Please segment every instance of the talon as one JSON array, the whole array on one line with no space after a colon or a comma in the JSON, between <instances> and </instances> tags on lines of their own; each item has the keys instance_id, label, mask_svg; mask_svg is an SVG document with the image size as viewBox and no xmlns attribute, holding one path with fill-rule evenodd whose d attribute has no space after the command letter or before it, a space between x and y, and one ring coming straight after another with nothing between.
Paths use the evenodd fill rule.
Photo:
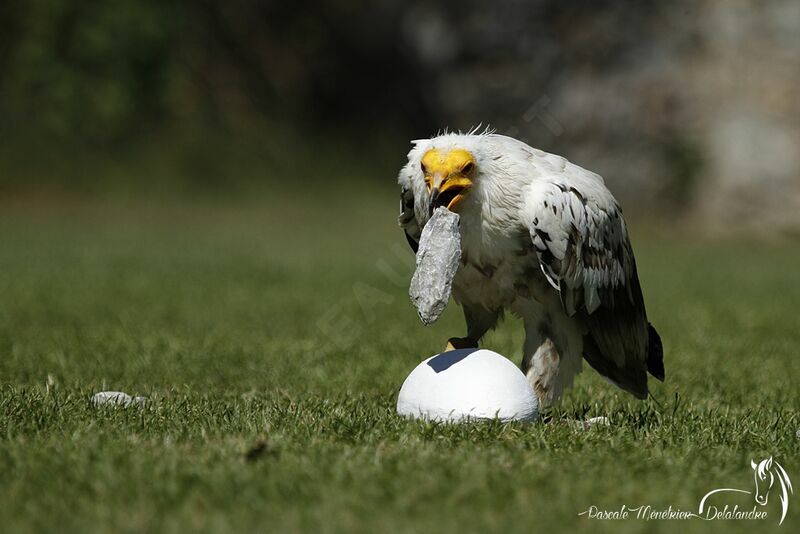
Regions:
<instances>
[{"instance_id":1,"label":"talon","mask_svg":"<svg viewBox=\"0 0 800 534\"><path fill-rule=\"evenodd\" d=\"M446 352L459 349L474 348L478 348L478 343L472 339L468 337L460 338L455 337L449 339L446 346L444 351Z\"/></svg>"}]
</instances>

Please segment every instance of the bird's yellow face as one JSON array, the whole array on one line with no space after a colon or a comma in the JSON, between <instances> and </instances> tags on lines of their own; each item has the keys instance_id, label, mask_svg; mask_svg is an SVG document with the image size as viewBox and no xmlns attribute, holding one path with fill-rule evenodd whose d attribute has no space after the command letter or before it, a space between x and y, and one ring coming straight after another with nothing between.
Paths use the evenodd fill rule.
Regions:
<instances>
[{"instance_id":1,"label":"bird's yellow face","mask_svg":"<svg viewBox=\"0 0 800 534\"><path fill-rule=\"evenodd\" d=\"M430 197L430 214L436 207L443 206L452 211L463 201L473 184L476 165L475 159L471 152L463 149L454 149L446 151L437 149L430 149L423 156L421 162L421 168Z\"/></svg>"}]
</instances>

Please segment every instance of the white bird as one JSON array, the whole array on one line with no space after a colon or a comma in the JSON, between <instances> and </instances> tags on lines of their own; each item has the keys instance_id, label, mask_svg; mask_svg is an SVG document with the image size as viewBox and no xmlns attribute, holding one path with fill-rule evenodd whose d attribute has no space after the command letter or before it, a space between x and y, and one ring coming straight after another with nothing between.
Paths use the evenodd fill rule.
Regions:
<instances>
[{"instance_id":1,"label":"white bird","mask_svg":"<svg viewBox=\"0 0 800 534\"><path fill-rule=\"evenodd\" d=\"M447 134L415 142L399 175L402 210L398 220L415 252L423 229L435 207L444 206L460 215L461 263L453 281L453 298L462 306L467 326L467 337L449 339L447 349L475 347L486 332L495 327L507 309L522 318L526 332L521 366L543 406L554 403L570 385L585 359L595 370L618 386L642 399L648 395L647 372L663 382L664 374L662 343L655 329L648 322L634 258L621 209L599 175L512 138L491 133Z\"/></svg>"}]
</instances>

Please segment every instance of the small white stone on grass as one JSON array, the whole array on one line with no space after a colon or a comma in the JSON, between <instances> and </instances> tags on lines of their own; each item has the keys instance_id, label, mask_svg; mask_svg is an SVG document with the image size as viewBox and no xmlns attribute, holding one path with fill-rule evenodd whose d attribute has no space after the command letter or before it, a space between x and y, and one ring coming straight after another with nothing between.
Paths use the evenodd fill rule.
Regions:
<instances>
[{"instance_id":1,"label":"small white stone on grass","mask_svg":"<svg viewBox=\"0 0 800 534\"><path fill-rule=\"evenodd\" d=\"M602 416L596 416L588 419L584 421L572 421L571 423L576 429L581 430L586 430L595 426L610 426L610 421L608 417Z\"/></svg>"},{"instance_id":2,"label":"small white stone on grass","mask_svg":"<svg viewBox=\"0 0 800 534\"><path fill-rule=\"evenodd\" d=\"M598 417L593 417L586 420L585 424L589 426L599 425L604 426L609 426L610 422L609 418L604 416L596 416Z\"/></svg>"},{"instance_id":3,"label":"small white stone on grass","mask_svg":"<svg viewBox=\"0 0 800 534\"><path fill-rule=\"evenodd\" d=\"M102 405L127 407L133 405L141 405L147 402L147 398L139 396L135 397L132 397L126 393L115 391L103 391L92 396L91 401L94 406L104 406Z\"/></svg>"}]
</instances>

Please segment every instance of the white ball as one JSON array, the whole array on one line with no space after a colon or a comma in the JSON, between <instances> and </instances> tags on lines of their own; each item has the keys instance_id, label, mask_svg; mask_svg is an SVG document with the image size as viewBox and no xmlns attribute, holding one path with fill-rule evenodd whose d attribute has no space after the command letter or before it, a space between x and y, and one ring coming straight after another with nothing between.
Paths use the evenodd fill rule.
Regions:
<instances>
[{"instance_id":1,"label":"white ball","mask_svg":"<svg viewBox=\"0 0 800 534\"><path fill-rule=\"evenodd\" d=\"M397 410L400 415L439 421L460 421L470 419L499 419L503 421L535 421L539 415L538 401L527 379L517 366L500 354L484 349L460 349L439 354L425 360L414 369L402 385L397 402Z\"/></svg>"}]
</instances>

